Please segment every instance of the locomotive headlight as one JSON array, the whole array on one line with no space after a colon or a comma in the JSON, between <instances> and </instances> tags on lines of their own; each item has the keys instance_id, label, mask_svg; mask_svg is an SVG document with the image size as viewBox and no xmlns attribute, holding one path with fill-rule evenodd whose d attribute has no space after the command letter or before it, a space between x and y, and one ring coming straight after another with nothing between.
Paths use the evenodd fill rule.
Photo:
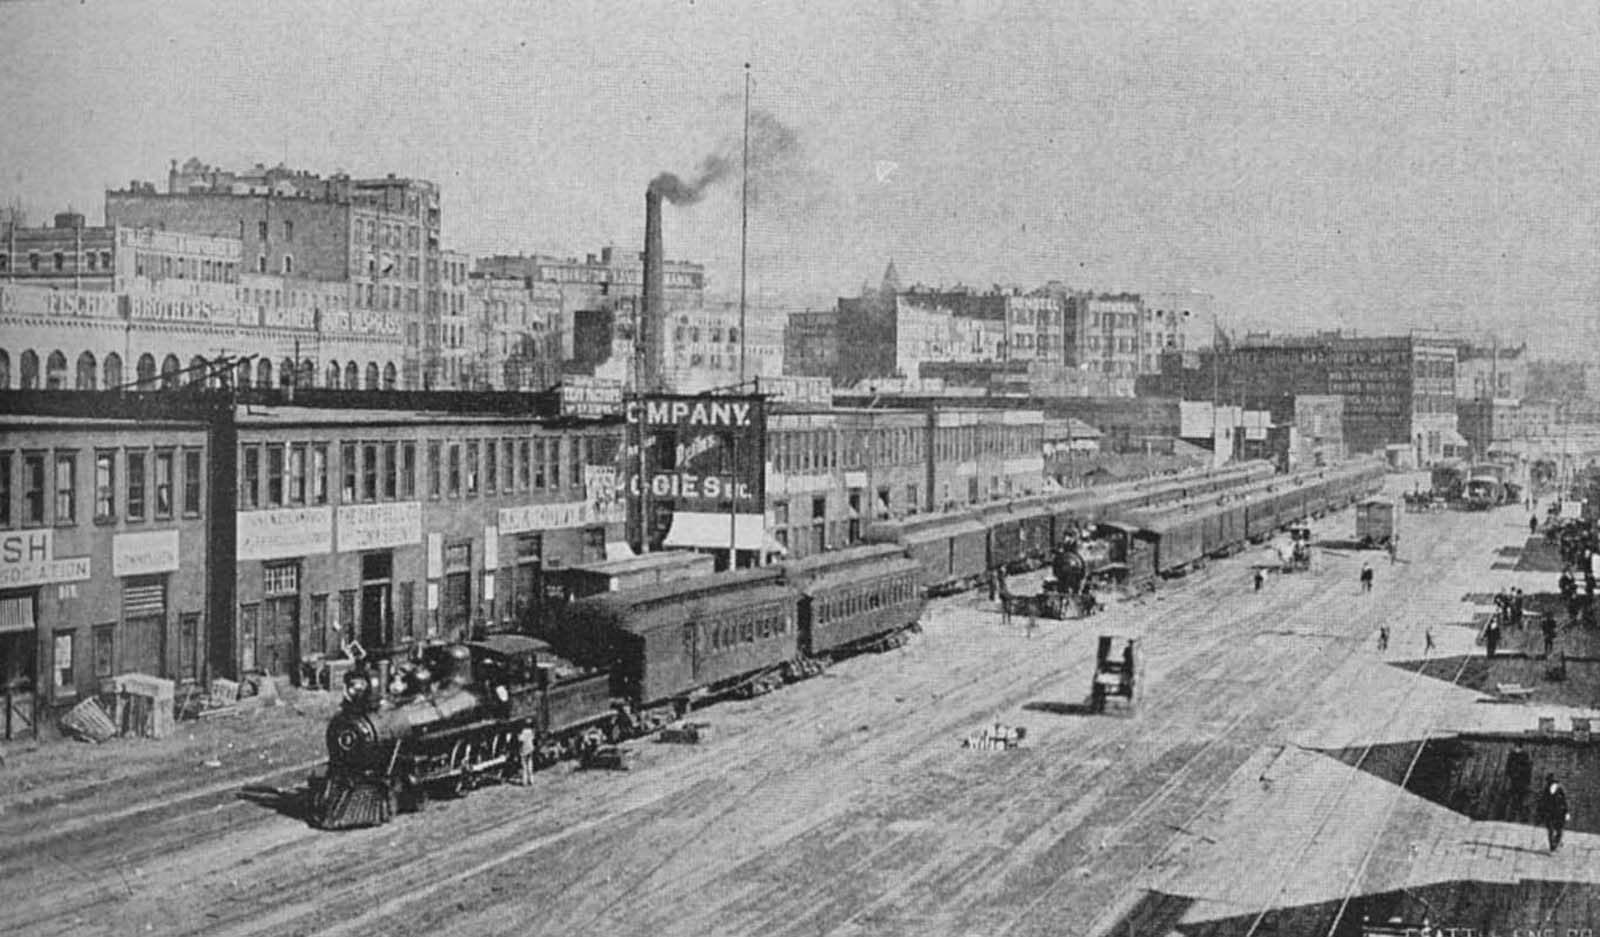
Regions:
<instances>
[{"instance_id":1,"label":"locomotive headlight","mask_svg":"<svg viewBox=\"0 0 1600 937\"><path fill-rule=\"evenodd\" d=\"M496 697L500 702L505 703L509 701L509 693L506 687L502 685L496 687L494 692Z\"/></svg>"}]
</instances>

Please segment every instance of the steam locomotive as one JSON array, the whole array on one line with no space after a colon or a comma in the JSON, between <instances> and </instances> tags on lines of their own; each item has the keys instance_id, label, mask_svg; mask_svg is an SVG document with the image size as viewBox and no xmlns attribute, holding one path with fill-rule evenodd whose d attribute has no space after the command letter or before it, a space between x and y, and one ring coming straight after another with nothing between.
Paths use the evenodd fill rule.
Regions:
<instances>
[{"instance_id":1,"label":"steam locomotive","mask_svg":"<svg viewBox=\"0 0 1600 937\"><path fill-rule=\"evenodd\" d=\"M526 753L541 766L641 731L625 707L613 705L609 674L576 666L552 653L548 644L526 636L505 634L470 643L426 645L409 658L381 657L346 675L343 703L326 728L328 766L310 780L312 822L327 829L382 824L398 810L420 810L430 795L458 795L486 777L514 773ZM527 753L521 750L528 731L535 743Z\"/></svg>"},{"instance_id":2,"label":"steam locomotive","mask_svg":"<svg viewBox=\"0 0 1600 937\"><path fill-rule=\"evenodd\" d=\"M1269 466L1253 464L949 513L868 528L866 544L761 568L723 572L582 598L519 623L519 633L376 655L346 677L344 702L327 727L328 764L311 777L311 821L328 830L382 824L399 811L420 809L429 797L458 795L480 782L516 775L525 757L537 766L596 752L607 744L654 731L701 702L732 694L752 695L818 674L835 658L894 646L915 630L929 595L984 584L1000 572L1050 561L1059 582L1079 590L1086 581L1151 582L1190 561L1172 549L1185 524L1149 528L1129 519L1142 509L1209 517L1237 511L1236 532L1245 535L1244 505L1254 505L1256 527L1342 506L1382 481L1381 463L1360 463L1299 476L1274 476ZM1229 543L1197 537L1184 550L1225 551ZM1060 548L1066 531L1095 531Z\"/></svg>"}]
</instances>

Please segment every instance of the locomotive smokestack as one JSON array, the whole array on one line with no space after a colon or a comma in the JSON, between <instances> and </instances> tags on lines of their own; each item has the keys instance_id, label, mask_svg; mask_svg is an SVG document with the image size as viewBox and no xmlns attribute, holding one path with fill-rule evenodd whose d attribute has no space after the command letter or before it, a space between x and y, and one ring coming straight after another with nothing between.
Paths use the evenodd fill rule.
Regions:
<instances>
[{"instance_id":1,"label":"locomotive smokestack","mask_svg":"<svg viewBox=\"0 0 1600 937\"><path fill-rule=\"evenodd\" d=\"M653 183L646 192L646 226L643 262L643 289L635 340L640 343L640 391L661 391L666 316L662 221L663 194Z\"/></svg>"}]
</instances>

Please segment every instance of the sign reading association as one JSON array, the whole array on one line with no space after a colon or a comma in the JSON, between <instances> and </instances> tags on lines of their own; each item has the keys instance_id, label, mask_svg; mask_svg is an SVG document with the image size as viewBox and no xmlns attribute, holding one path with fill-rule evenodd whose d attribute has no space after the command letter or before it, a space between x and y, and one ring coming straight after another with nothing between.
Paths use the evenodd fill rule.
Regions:
<instances>
[{"instance_id":1,"label":"sign reading association","mask_svg":"<svg viewBox=\"0 0 1600 937\"><path fill-rule=\"evenodd\" d=\"M630 504L637 506L642 500L658 506L669 503L673 512L707 512L761 514L764 510L766 416L763 395L654 395L628 401L628 418L636 434L643 434L646 486L640 484L638 459L625 467Z\"/></svg>"}]
</instances>

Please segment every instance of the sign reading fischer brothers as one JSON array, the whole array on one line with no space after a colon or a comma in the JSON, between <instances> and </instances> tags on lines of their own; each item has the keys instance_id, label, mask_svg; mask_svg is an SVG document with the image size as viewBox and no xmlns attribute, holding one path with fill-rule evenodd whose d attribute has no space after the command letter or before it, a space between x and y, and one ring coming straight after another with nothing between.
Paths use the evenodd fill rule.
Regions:
<instances>
[{"instance_id":1,"label":"sign reading fischer brothers","mask_svg":"<svg viewBox=\"0 0 1600 937\"><path fill-rule=\"evenodd\" d=\"M658 395L629 400L627 416L635 440L642 438L644 457L640 459L636 448L624 468L631 511L637 519L647 513L658 523L664 513L703 513L761 515L765 507L764 479L766 420L764 397L759 395L715 396ZM641 461L647 485L640 484Z\"/></svg>"}]
</instances>

